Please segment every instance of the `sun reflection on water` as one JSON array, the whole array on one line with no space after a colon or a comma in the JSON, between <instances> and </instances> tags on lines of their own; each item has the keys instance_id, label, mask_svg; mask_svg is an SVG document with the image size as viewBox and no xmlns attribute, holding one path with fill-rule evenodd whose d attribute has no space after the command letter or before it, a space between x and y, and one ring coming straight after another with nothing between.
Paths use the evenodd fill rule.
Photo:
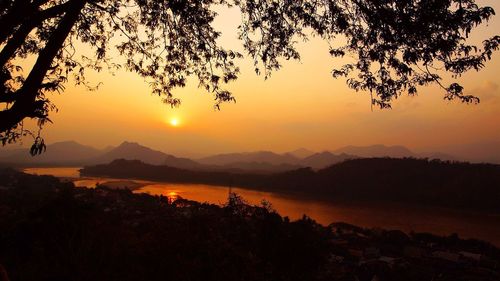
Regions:
<instances>
[{"instance_id":1,"label":"sun reflection on water","mask_svg":"<svg viewBox=\"0 0 500 281\"><path fill-rule=\"evenodd\" d=\"M178 192L174 191L169 191L166 196L169 203L175 202L175 201L179 199L179 195Z\"/></svg>"}]
</instances>

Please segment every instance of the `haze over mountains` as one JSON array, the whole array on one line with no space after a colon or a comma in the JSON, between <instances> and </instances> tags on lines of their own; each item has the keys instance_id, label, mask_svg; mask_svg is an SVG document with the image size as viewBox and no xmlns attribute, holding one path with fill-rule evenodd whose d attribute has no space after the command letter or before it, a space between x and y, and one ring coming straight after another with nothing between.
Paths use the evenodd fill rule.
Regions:
<instances>
[{"instance_id":1,"label":"haze over mountains","mask_svg":"<svg viewBox=\"0 0 500 281\"><path fill-rule=\"evenodd\" d=\"M165 160L169 155L159 151L153 150L147 147L136 144L138 143L124 142L122 144L97 157L94 159L90 159L91 162L96 163L108 163L116 159L139 160L149 164L158 165L164 164Z\"/></svg>"},{"instance_id":2,"label":"haze over mountains","mask_svg":"<svg viewBox=\"0 0 500 281\"><path fill-rule=\"evenodd\" d=\"M401 158L406 157L415 156L415 154L407 148L403 146L393 146L375 145L370 146L347 146L334 150L334 153L343 153L348 154L357 155L361 157L384 157Z\"/></svg>"},{"instance_id":3,"label":"haze over mountains","mask_svg":"<svg viewBox=\"0 0 500 281\"><path fill-rule=\"evenodd\" d=\"M316 152L303 148L285 153L277 153L269 151L264 151L218 154L198 159L191 159L179 157L146 147L136 143L126 141L116 147L109 147L101 150L72 141L54 143L47 146L47 151L41 155L33 157L29 155L27 148L13 149L0 149L0 163L25 166L75 165L76 166L108 163L116 159L137 160L154 165L165 165L177 168L197 170L247 171L269 173L293 170L304 167L310 167L314 169L320 169L351 159L381 157L402 158L406 157L439 159L444 160L470 160L478 162L500 163L500 155L486 154L480 148L471 148L470 151L477 151L477 155L469 152L469 157L462 159L443 153L430 153L422 154L416 153L403 146L387 146L383 145L361 146L347 146L331 151Z\"/></svg>"},{"instance_id":4,"label":"haze over mountains","mask_svg":"<svg viewBox=\"0 0 500 281\"><path fill-rule=\"evenodd\" d=\"M72 141L67 141L63 142L60 142L48 145L46 152L34 157L29 154L28 148L10 149L11 150L0 149L0 162L18 164L43 164L66 165L77 165L81 163L86 163L91 159L98 157L102 152L101 150Z\"/></svg>"}]
</instances>

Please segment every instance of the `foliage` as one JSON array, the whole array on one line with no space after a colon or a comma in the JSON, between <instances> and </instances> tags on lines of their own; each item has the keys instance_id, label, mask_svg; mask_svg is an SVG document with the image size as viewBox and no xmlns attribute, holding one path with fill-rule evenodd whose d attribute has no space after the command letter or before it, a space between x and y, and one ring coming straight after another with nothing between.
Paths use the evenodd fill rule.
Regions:
<instances>
[{"instance_id":1,"label":"foliage","mask_svg":"<svg viewBox=\"0 0 500 281\"><path fill-rule=\"evenodd\" d=\"M257 74L263 72L266 78L275 70L280 68L282 59L301 59L296 47L297 40L306 40L310 36L318 36L332 44L330 55L335 56L351 55L354 61L332 71L334 77L346 76L349 87L357 91L370 91L373 104L386 109L395 98L404 93L415 95L419 86L435 83L445 89L445 99L457 99L469 103L479 102L479 98L464 94L462 86L454 82L446 86L438 72L447 72L457 77L470 70L480 70L498 48L500 35L487 39L479 46L469 44L467 38L473 29L495 15L492 8L478 6L475 0L310 0L286 1L264 0L13 0L3 0L0 5L0 47L0 102L6 106L0 113L0 138L4 144L28 135L40 137L37 133L26 130L23 126L23 120L30 118L37 120L40 128L49 121L49 112L57 109L47 95L52 92L64 92L64 85L71 80L90 89L94 88L86 79L86 71L123 68L142 76L150 85L153 93L162 97L165 103L175 106L180 105L180 99L172 94L173 88L186 86L188 77L193 76L198 80L200 86L213 94L217 109L222 102L235 101L231 92L224 89L223 85L238 78L239 69L235 61L243 55L219 45L220 32L212 28L217 6L233 7L241 11L242 21L239 30L239 37L248 56L254 60ZM36 59L27 76L23 68L32 58ZM90 55L79 52L82 45L90 46L93 51ZM116 51L120 56L119 60L111 58ZM334 42L345 41L341 46L333 46Z\"/></svg>"},{"instance_id":2,"label":"foliage","mask_svg":"<svg viewBox=\"0 0 500 281\"><path fill-rule=\"evenodd\" d=\"M235 173L219 171L196 171L146 164L136 160L116 160L111 163L85 167L81 171L82 175L118 178L138 178L159 181L181 183L198 183L225 186L234 186L293 194L301 194L324 200L338 200L370 202L396 202L427 206L434 206L483 211L499 214L500 210L498 203L500 196L500 165L488 164L475 164L456 162L444 162L436 160L406 158L402 159L379 158L348 160L318 171L307 168L272 174ZM242 198L236 197L231 200L237 202Z\"/></svg>"},{"instance_id":3,"label":"foliage","mask_svg":"<svg viewBox=\"0 0 500 281\"><path fill-rule=\"evenodd\" d=\"M438 237L428 234L406 234L400 231L371 230L338 223L323 227L306 216L293 222L267 209L238 203L242 212L233 212L232 207L203 204L182 199L171 204L165 198L143 194L135 194L127 190L114 190L101 187L94 189L76 188L70 183L63 183L52 177L27 175L11 170L0 170L0 264L4 266L12 280L215 280L219 281L232 280L373 280L376 275L379 280L482 280L497 280L500 275L496 266L500 260L500 250L485 242L459 239L456 235L448 237ZM486 258L484 263L464 261L456 264L423 256L419 258L405 257L404 250L408 245L423 252L440 250L454 252L467 251L480 254ZM396 263L390 265L371 257L356 256L352 253L375 247L385 256L395 257Z\"/></svg>"}]
</instances>

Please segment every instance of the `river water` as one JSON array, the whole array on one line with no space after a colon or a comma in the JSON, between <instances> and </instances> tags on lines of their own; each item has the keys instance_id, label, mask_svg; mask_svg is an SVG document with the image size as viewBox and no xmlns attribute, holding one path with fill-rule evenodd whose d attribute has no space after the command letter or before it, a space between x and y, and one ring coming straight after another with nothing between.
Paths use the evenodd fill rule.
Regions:
<instances>
[{"instance_id":1,"label":"river water","mask_svg":"<svg viewBox=\"0 0 500 281\"><path fill-rule=\"evenodd\" d=\"M233 187L231 191L240 195L249 204L258 205L264 200L270 202L275 210L283 216L287 216L291 219L298 219L305 214L322 224L327 225L333 222L344 222L369 228L376 227L387 229L397 229L405 231L427 232L439 235L448 235L456 232L461 238L475 238L491 242L500 247L500 215L492 215L431 207L414 207L404 206L396 202L392 204L364 204L334 203L315 200L278 193L258 191ZM171 197L179 196L192 200L217 204L224 204L227 199L229 188L225 186L215 186L196 184L179 184L134 180L134 182L144 185L133 192L139 193L143 192L155 195L163 195ZM24 171L28 173L42 175L52 175L57 177L72 178L75 185L92 188L98 183L102 183L110 181L124 181L110 178L94 178L90 177L80 178L78 168L71 167L65 168L29 168Z\"/></svg>"}]
</instances>

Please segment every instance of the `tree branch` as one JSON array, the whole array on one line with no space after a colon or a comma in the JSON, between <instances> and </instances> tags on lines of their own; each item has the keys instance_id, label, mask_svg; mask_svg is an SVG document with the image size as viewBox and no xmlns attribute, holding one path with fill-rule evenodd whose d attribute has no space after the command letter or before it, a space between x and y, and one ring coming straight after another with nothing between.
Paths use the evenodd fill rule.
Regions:
<instances>
[{"instance_id":1,"label":"tree branch","mask_svg":"<svg viewBox=\"0 0 500 281\"><path fill-rule=\"evenodd\" d=\"M71 30L75 24L82 10L87 2L87 0L73 0L70 5L67 12L59 23L49 39L45 47L40 53L34 66L23 85L16 93L17 97L16 101L11 108L0 112L0 132L4 132L16 127L25 117L36 118L46 118L43 108L45 101L36 99L38 95L40 86L55 57L62 47Z\"/></svg>"},{"instance_id":2,"label":"tree branch","mask_svg":"<svg viewBox=\"0 0 500 281\"><path fill-rule=\"evenodd\" d=\"M70 6L72 2L76 2L73 0L63 4L52 7L45 10L41 11L32 18L22 24L8 41L4 48L2 50L0 54L0 68L2 68L22 45L32 30L41 24L43 21L60 15L67 11Z\"/></svg>"}]
</instances>

